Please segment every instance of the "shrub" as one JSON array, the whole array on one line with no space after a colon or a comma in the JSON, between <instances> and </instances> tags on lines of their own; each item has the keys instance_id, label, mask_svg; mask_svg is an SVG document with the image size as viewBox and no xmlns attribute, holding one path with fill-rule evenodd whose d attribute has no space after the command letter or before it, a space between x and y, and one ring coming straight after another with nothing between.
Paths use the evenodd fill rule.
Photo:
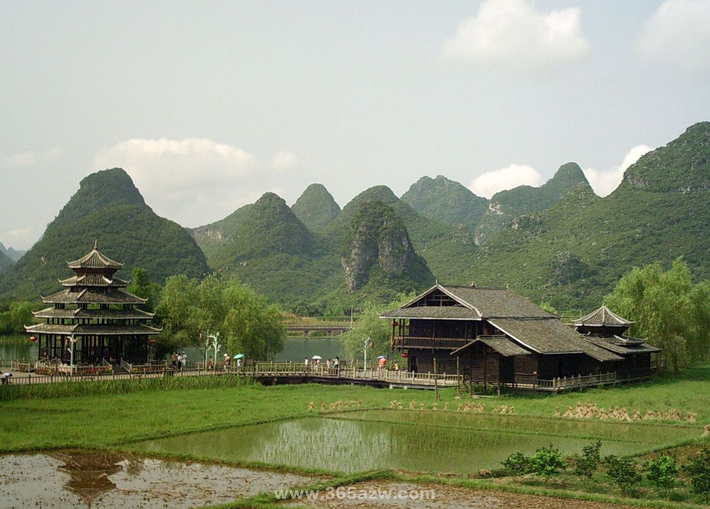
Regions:
<instances>
[{"instance_id":1,"label":"shrub","mask_svg":"<svg viewBox=\"0 0 710 509\"><path fill-rule=\"evenodd\" d=\"M530 471L535 474L545 477L550 477L558 474L560 469L564 469L566 465L562 458L561 452L551 444L549 447L544 447L538 448L534 454L530 459Z\"/></svg>"},{"instance_id":2,"label":"shrub","mask_svg":"<svg viewBox=\"0 0 710 509\"><path fill-rule=\"evenodd\" d=\"M670 456L663 454L657 458L650 460L645 463L646 477L654 486L663 491L666 496L668 495L668 490L673 487L679 472L675 459Z\"/></svg>"},{"instance_id":3,"label":"shrub","mask_svg":"<svg viewBox=\"0 0 710 509\"><path fill-rule=\"evenodd\" d=\"M706 503L710 502L710 446L704 446L702 450L693 458L689 464L683 466L683 469L689 473L691 478L692 491L700 496Z\"/></svg>"},{"instance_id":4,"label":"shrub","mask_svg":"<svg viewBox=\"0 0 710 509\"><path fill-rule=\"evenodd\" d=\"M601 440L594 443L590 444L582 448L582 456L576 456L576 464L574 474L587 479L591 478L594 473L597 469L600 462L600 451L602 444Z\"/></svg>"},{"instance_id":5,"label":"shrub","mask_svg":"<svg viewBox=\"0 0 710 509\"><path fill-rule=\"evenodd\" d=\"M635 465L631 459L609 455L604 460L607 467L607 477L609 477L612 483L619 487L624 495L628 494L635 486L639 484L642 479L641 475L637 471Z\"/></svg>"},{"instance_id":6,"label":"shrub","mask_svg":"<svg viewBox=\"0 0 710 509\"><path fill-rule=\"evenodd\" d=\"M530 458L518 451L516 451L507 458L502 464L507 474L518 476L524 475L531 472Z\"/></svg>"}]
</instances>

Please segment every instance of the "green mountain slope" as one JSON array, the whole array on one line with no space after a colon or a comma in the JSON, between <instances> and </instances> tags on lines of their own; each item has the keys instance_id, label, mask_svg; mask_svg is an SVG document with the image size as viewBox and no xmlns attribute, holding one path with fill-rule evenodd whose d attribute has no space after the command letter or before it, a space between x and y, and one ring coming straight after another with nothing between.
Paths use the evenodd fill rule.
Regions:
<instances>
[{"instance_id":1,"label":"green mountain slope","mask_svg":"<svg viewBox=\"0 0 710 509\"><path fill-rule=\"evenodd\" d=\"M298 219L310 230L314 232L320 232L332 222L337 217L341 210L332 196L322 184L311 184L291 207L291 209Z\"/></svg>"},{"instance_id":2,"label":"green mountain slope","mask_svg":"<svg viewBox=\"0 0 710 509\"><path fill-rule=\"evenodd\" d=\"M413 208L396 197L387 186L375 186L359 194L344 207L342 212L323 232L333 249L339 249L345 236L348 225L363 203L376 200L390 206L405 224L413 247L416 253L423 257L432 273L442 280L462 283L461 276L466 268L470 266L471 258L476 250L473 234L465 226L456 226L432 220L416 212Z\"/></svg>"},{"instance_id":3,"label":"green mountain slope","mask_svg":"<svg viewBox=\"0 0 710 509\"><path fill-rule=\"evenodd\" d=\"M553 207L541 213L522 217L507 226L479 252L475 264L480 269L478 280L486 284L510 284L535 300L550 302L559 309L580 308L589 309L600 304L602 297L611 291L620 277L633 267L657 261L668 264L679 256L683 256L699 279L710 279L710 166L710 123L705 122L691 127L681 136L667 145L649 153L628 169L621 185L609 196L598 199L584 184L580 184Z\"/></svg>"},{"instance_id":4,"label":"green mountain slope","mask_svg":"<svg viewBox=\"0 0 710 509\"><path fill-rule=\"evenodd\" d=\"M341 248L341 262L344 269L348 293L360 291L360 298L363 294L385 300L393 298L396 294L422 290L434 283L434 277L428 268L424 259L416 254L410 241L406 226L403 221L390 206L378 201L362 202L348 224Z\"/></svg>"},{"instance_id":5,"label":"green mountain slope","mask_svg":"<svg viewBox=\"0 0 710 509\"><path fill-rule=\"evenodd\" d=\"M481 221L476 231L477 243L485 243L514 218L523 215L542 211L548 209L558 202L567 192L579 184L590 185L578 164L574 163L568 163L561 166L552 178L538 188L525 185L496 193L491 199L489 209Z\"/></svg>"},{"instance_id":6,"label":"green mountain slope","mask_svg":"<svg viewBox=\"0 0 710 509\"><path fill-rule=\"evenodd\" d=\"M14 261L2 251L0 249L0 274L1 274L7 271L14 265Z\"/></svg>"},{"instance_id":7,"label":"green mountain slope","mask_svg":"<svg viewBox=\"0 0 710 509\"><path fill-rule=\"evenodd\" d=\"M223 220L212 225L195 229L197 241L206 246L206 239L213 243L205 251L209 253L209 265L225 276L236 275L242 281L276 302L292 304L303 301L312 302L337 286L335 278L341 271L336 252L327 249L323 241L303 224L281 198L272 193L267 193L254 204L240 209ZM206 235L210 231L215 232L212 237Z\"/></svg>"},{"instance_id":8,"label":"green mountain slope","mask_svg":"<svg viewBox=\"0 0 710 509\"><path fill-rule=\"evenodd\" d=\"M171 275L183 273L195 278L209 271L204 254L182 227L171 221L159 217L148 207L124 170L116 168L95 173L83 179L77 192L48 226L41 238L0 281L0 292L20 298L36 299L41 294L48 294L60 288L57 280L71 275L66 266L66 261L77 259L90 251L96 239L103 253L126 265L117 275L130 280L130 268L138 266L147 269L153 279L160 281Z\"/></svg>"},{"instance_id":9,"label":"green mountain slope","mask_svg":"<svg viewBox=\"0 0 710 509\"><path fill-rule=\"evenodd\" d=\"M0 254L4 254L14 262L18 261L25 253L27 251L16 250L12 248L6 248L0 241Z\"/></svg>"},{"instance_id":10,"label":"green mountain slope","mask_svg":"<svg viewBox=\"0 0 710 509\"><path fill-rule=\"evenodd\" d=\"M434 180L427 176L420 178L400 199L409 205L416 211L427 218L441 222L457 225L463 225L473 231L476 229L488 208L488 200L477 196L464 186L443 176L439 175Z\"/></svg>"}]
</instances>

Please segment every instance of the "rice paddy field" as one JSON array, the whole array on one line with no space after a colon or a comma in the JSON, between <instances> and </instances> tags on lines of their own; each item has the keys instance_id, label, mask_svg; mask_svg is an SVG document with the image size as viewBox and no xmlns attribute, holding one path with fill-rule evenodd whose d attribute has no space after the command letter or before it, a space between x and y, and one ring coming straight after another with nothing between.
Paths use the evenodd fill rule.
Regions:
<instances>
[{"instance_id":1,"label":"rice paddy field","mask_svg":"<svg viewBox=\"0 0 710 509\"><path fill-rule=\"evenodd\" d=\"M708 442L706 426L710 424L710 366L699 366L675 375L658 376L650 383L543 396L506 395L474 398L451 390L441 391L441 401L434 401L434 391L372 389L352 386L292 385L265 387L230 377L69 384L0 387L0 453L6 454L4 464L22 465L32 461L57 466L71 484L70 451L87 451L102 455L127 455L134 460L116 460L110 468L126 463L123 470L105 474L108 479L130 479L129 466L157 460L183 465L199 464L249 470L256 486L263 475L291 475L282 487L319 487L320 497L280 500L271 481L262 488L223 495L206 491L203 496L193 496L189 508L218 503L225 507L341 506L372 507L391 503L413 507L512 507L510 497L518 497L525 507L620 507L624 506L699 507L702 500L683 488L661 495L644 481L633 496L624 496L600 474L582 483L568 472L547 480L533 476L511 477L500 475L501 461L516 450L529 455L541 446L555 445L567 458L580 453L583 446L600 439L603 454L647 458L661 450L695 452ZM346 497L363 493L375 485L380 490L388 486L428 487L440 492L439 500L390 500ZM12 473L0 470L0 508L13 507L4 491L23 483L36 489L44 481L24 482ZM159 507L185 507L175 502L165 502ZM110 489L94 500L111 499ZM53 455L51 459L37 459L37 455Z\"/></svg>"}]
</instances>

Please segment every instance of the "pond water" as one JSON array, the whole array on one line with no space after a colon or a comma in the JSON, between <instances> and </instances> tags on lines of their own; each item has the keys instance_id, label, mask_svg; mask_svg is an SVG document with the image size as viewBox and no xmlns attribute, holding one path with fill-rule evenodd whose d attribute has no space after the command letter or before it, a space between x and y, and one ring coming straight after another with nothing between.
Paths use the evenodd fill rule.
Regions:
<instances>
[{"instance_id":1,"label":"pond water","mask_svg":"<svg viewBox=\"0 0 710 509\"><path fill-rule=\"evenodd\" d=\"M324 359L339 357L344 360L344 351L341 339L336 337L310 337L308 338L287 338L283 340L284 348L282 351L274 355L273 361L284 361L303 362L305 357L310 358L315 355L319 355ZM204 361L204 348L196 347L187 347L180 350L185 352L189 361L196 362L200 362ZM225 353L222 349L220 352L220 358ZM232 355L240 352L228 352ZM213 349L208 355L213 356Z\"/></svg>"},{"instance_id":2,"label":"pond water","mask_svg":"<svg viewBox=\"0 0 710 509\"><path fill-rule=\"evenodd\" d=\"M169 507L179 509L229 502L237 498L252 496L260 492L311 483L314 478L305 476L220 466L142 458L133 455L99 451L60 451L44 454L17 454L0 456L0 509L8 509L36 507L52 509L101 507L107 509L118 508L153 509Z\"/></svg>"},{"instance_id":3,"label":"pond water","mask_svg":"<svg viewBox=\"0 0 710 509\"><path fill-rule=\"evenodd\" d=\"M284 338L284 349L273 357L275 361L285 361L302 362L306 356L310 358L314 355L320 355L323 359L339 357L344 360L344 351L341 339L336 337L311 337L307 338ZM38 357L38 344L29 341L26 336L14 338L0 338L0 366L9 365L11 360L27 359L31 361L36 361ZM186 347L179 350L184 351L191 362L204 362L204 348L198 347ZM220 356L225 352L221 351Z\"/></svg>"},{"instance_id":4,"label":"pond water","mask_svg":"<svg viewBox=\"0 0 710 509\"><path fill-rule=\"evenodd\" d=\"M38 343L29 341L27 336L21 337L6 337L0 338L0 366L9 365L11 360L17 360L26 359L32 361L36 361L38 357Z\"/></svg>"},{"instance_id":5,"label":"pond water","mask_svg":"<svg viewBox=\"0 0 710 509\"><path fill-rule=\"evenodd\" d=\"M367 411L332 417L314 417L214 431L133 444L134 450L150 452L178 452L225 460L256 461L277 465L321 468L344 472L355 472L381 468L390 468L421 472L444 472L471 473L482 469L499 468L501 462L517 450L530 455L539 447L554 444L566 455L580 453L583 446L598 438L603 440L602 454L627 454L640 451L660 442L678 439L677 428L658 430L654 427L637 434L632 430L633 426L558 420L562 425L554 426L531 419L527 420L534 429L525 429L526 421L498 415L461 415L454 412L445 413L397 411Z\"/></svg>"}]
</instances>

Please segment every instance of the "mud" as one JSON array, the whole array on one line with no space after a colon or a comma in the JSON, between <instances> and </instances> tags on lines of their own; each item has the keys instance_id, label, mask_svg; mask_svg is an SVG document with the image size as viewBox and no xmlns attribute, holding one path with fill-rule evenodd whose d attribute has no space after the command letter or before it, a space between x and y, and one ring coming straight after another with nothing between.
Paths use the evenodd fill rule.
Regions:
<instances>
[{"instance_id":1,"label":"mud","mask_svg":"<svg viewBox=\"0 0 710 509\"><path fill-rule=\"evenodd\" d=\"M0 457L0 509L24 509L37 508L48 509L81 508L124 509L128 507L137 509L170 508L181 509L228 502L236 499L291 486L309 484L316 479L307 476L285 473L153 459L119 453L74 450L40 454L5 455Z\"/></svg>"}]
</instances>

